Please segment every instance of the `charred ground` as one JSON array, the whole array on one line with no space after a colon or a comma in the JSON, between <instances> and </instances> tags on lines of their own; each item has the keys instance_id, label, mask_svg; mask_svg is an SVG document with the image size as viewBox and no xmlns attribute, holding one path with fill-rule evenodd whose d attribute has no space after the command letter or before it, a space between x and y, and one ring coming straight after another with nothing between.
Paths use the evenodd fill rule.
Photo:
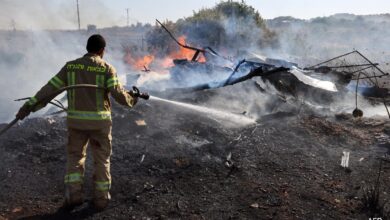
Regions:
<instances>
[{"instance_id":1,"label":"charred ground","mask_svg":"<svg viewBox=\"0 0 390 220\"><path fill-rule=\"evenodd\" d=\"M0 138L0 164L2 168L0 175L0 218L7 219L204 219L368 219L368 212L363 210L361 200L364 188L374 184L377 177L380 160L388 151L389 121L383 118L365 118L358 120L347 114L324 116L311 111L288 113L275 112L260 118L256 124L232 128L203 114L155 101L141 103L131 110L115 106L114 116L112 170L113 181L112 192L113 200L108 209L100 213L93 213L86 204L71 213L57 211L62 204L66 135L65 118L59 116L27 119ZM390 164L382 162L380 198L382 202L389 200L389 172ZM88 157L86 185L87 198L90 199L92 185L91 178L92 161ZM350 170L340 168L340 161L343 150L351 151ZM209 92L197 92L194 97L211 97ZM185 98L186 102L206 103L202 99ZM147 126L137 126L136 120L144 120Z\"/></svg>"}]
</instances>

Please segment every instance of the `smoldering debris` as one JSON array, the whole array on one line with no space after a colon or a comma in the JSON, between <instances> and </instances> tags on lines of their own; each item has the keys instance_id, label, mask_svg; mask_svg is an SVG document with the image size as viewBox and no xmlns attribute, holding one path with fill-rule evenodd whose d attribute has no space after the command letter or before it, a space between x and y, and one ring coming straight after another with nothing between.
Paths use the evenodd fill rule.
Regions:
<instances>
[{"instance_id":1,"label":"smoldering debris","mask_svg":"<svg viewBox=\"0 0 390 220\"><path fill-rule=\"evenodd\" d=\"M359 96L369 99L373 106L383 104L390 119L390 113L387 106L386 98L390 95L388 89L384 87L389 74L382 70L377 63L373 62L357 50L344 54L305 68L299 67L299 65L285 60L256 56L237 61L233 66L234 61L223 56L215 50L209 47L198 47L190 46L185 42L180 42L161 22L157 21L170 38L180 47L192 51L192 58L173 59L173 65L165 70L169 76L163 80L153 80L147 81L145 75L151 76L149 68L141 77L143 86L164 91L170 93L189 93L202 90L211 90L240 83L258 77L264 82L276 89L280 96L288 96L294 98L297 103L305 103L310 107L314 103L319 106L328 105L339 105L345 97L355 95L355 108L349 111L356 117L362 117L364 113L358 106ZM264 88L257 84L261 93L265 96L274 91L268 87ZM219 65L220 60L226 60L225 65ZM351 100L348 107L338 107L346 109L351 107ZM204 58L199 60L200 53Z\"/></svg>"}]
</instances>

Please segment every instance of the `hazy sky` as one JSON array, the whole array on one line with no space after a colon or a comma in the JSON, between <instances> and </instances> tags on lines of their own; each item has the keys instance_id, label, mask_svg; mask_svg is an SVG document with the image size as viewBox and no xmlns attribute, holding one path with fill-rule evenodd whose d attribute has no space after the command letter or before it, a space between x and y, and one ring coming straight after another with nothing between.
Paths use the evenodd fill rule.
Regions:
<instances>
[{"instance_id":1,"label":"hazy sky","mask_svg":"<svg viewBox=\"0 0 390 220\"><path fill-rule=\"evenodd\" d=\"M189 16L194 12L204 7L212 7L221 0L144 0L140 1L130 0L79 0L80 4L81 24L85 28L87 24L95 24L99 27L116 25L121 26L126 25L126 8L129 8L130 16L130 23L143 22L153 23L156 18L163 20L167 19L172 20ZM15 25L17 29L44 29L48 28L67 29L77 28L76 5L76 0L0 0L0 29L8 29ZM292 16L306 19L321 16L326 16L338 13L371 14L384 13L390 13L390 0L246 0L246 2L256 8L264 18L273 18L279 16Z\"/></svg>"}]
</instances>

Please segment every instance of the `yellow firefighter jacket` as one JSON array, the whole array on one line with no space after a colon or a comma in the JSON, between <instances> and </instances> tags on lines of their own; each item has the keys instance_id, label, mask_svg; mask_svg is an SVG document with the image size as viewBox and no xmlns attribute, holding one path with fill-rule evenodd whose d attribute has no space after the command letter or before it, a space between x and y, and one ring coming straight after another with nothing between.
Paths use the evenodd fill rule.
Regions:
<instances>
[{"instance_id":1,"label":"yellow firefighter jacket","mask_svg":"<svg viewBox=\"0 0 390 220\"><path fill-rule=\"evenodd\" d=\"M68 106L67 117L68 127L75 129L86 130L98 130L112 125L111 116L111 104L109 98L109 93L121 105L132 107L136 100L124 90L118 80L115 68L106 62L98 55L88 53L82 57L73 61L67 62L65 66L43 87L25 104L32 106L36 105L37 101L42 99L64 87L79 84L91 84L106 88L105 90L92 88L84 88L72 89L67 91ZM31 111L36 111L44 107L47 103L36 106Z\"/></svg>"}]
</instances>

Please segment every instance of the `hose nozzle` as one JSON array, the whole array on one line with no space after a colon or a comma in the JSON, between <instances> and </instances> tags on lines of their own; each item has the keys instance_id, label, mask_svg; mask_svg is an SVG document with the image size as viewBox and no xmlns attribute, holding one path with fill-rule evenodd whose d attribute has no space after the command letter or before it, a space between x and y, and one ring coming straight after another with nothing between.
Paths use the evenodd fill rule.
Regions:
<instances>
[{"instance_id":1,"label":"hose nozzle","mask_svg":"<svg viewBox=\"0 0 390 220\"><path fill-rule=\"evenodd\" d=\"M135 97L141 98L147 100L151 97L150 96L148 93L144 92L140 92L138 88L135 86L132 87L133 90L129 92L129 93Z\"/></svg>"}]
</instances>

